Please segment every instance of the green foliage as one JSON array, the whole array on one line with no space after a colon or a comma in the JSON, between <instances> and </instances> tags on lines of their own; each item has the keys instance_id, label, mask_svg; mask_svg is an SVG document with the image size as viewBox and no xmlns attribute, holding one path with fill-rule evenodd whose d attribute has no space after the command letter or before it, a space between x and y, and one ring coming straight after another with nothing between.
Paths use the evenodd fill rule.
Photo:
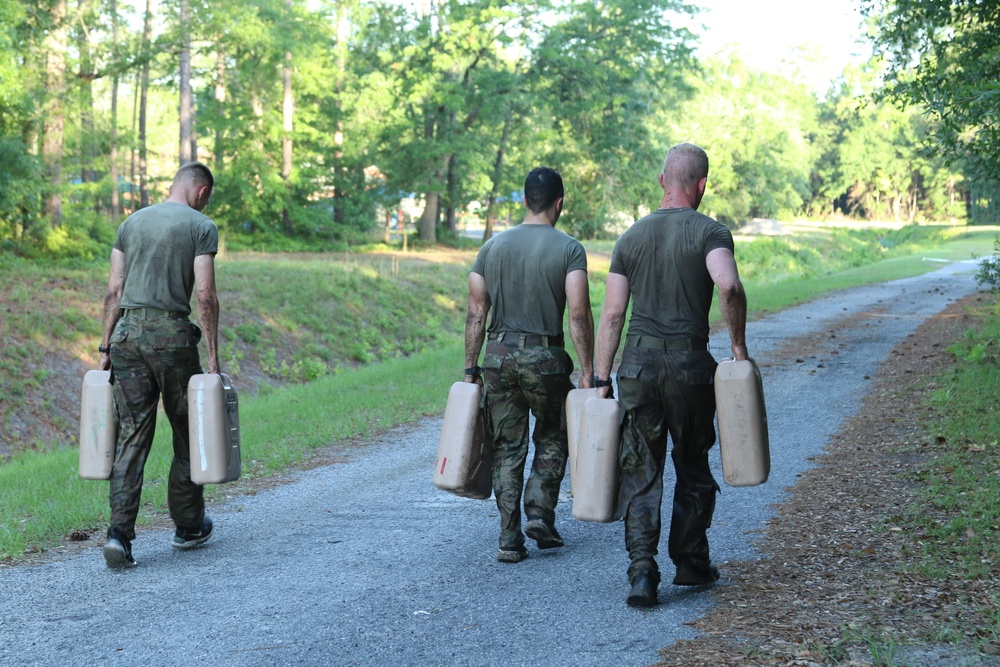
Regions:
<instances>
[{"instance_id":1,"label":"green foliage","mask_svg":"<svg viewBox=\"0 0 1000 667\"><path fill-rule=\"evenodd\" d=\"M695 90L693 97L680 105L679 111L668 107L660 110L661 144L668 146L681 141L693 141L706 149L710 160L709 184L701 209L721 221L739 223L754 217L786 218L801 210L810 196L810 171L816 159L815 137L818 131L817 102L808 92L804 84L797 84L780 76L755 72L734 57L727 60L709 59L698 72L689 75L689 83Z\"/></svg>"},{"instance_id":2,"label":"green foliage","mask_svg":"<svg viewBox=\"0 0 1000 667\"><path fill-rule=\"evenodd\" d=\"M997 122L997 110L1000 104L1000 4L993 2L941 2L937 0L864 0L862 10L873 19L875 48L885 54L887 84L883 93L891 98L921 107L934 125L927 144L934 150L945 149L952 159L959 162L969 161L978 176L1000 177L1000 126Z\"/></svg>"},{"instance_id":3,"label":"green foliage","mask_svg":"<svg viewBox=\"0 0 1000 667\"><path fill-rule=\"evenodd\" d=\"M977 284L981 286L986 286L995 292L1000 291L1000 234L994 238L994 249L995 253L993 256L982 258L979 261L976 273Z\"/></svg>"},{"instance_id":4,"label":"green foliage","mask_svg":"<svg viewBox=\"0 0 1000 667\"><path fill-rule=\"evenodd\" d=\"M817 213L838 213L870 219L912 222L943 221L965 221L966 205L962 190L965 179L960 173L945 167L944 159L933 153L921 153L919 149L928 132L926 120L914 108L902 109L887 103L866 100L863 94L872 92L875 72L871 66L849 69L842 84L822 110L823 123L834 130L815 175L817 192L810 208Z\"/></svg>"},{"instance_id":5,"label":"green foliage","mask_svg":"<svg viewBox=\"0 0 1000 667\"><path fill-rule=\"evenodd\" d=\"M611 222L633 217L638 205L648 199L649 184L655 182L656 167L665 149L653 142L649 119L663 99L663 90L685 90L682 73L691 69L692 34L671 24L668 18L672 13L692 11L690 7L674 0L647 0L594 3L571 3L565 19L553 27L539 47L535 72L552 116L559 141L553 147L549 161L562 171L570 188L565 223L576 235L595 239ZM676 110L668 96L668 107Z\"/></svg>"},{"instance_id":6,"label":"green foliage","mask_svg":"<svg viewBox=\"0 0 1000 667\"><path fill-rule=\"evenodd\" d=\"M441 0L422 11L409 4L355 0L194 2L190 25L198 154L217 174L217 187L209 208L232 250L325 251L370 244L389 211L404 210L422 245L462 245L456 221L521 217L520 189L528 169L546 163L562 171L568 189L562 227L583 239L612 238L661 197L655 177L669 145L691 140L707 148L713 166L703 210L735 226L753 217L845 216L917 222L995 222L1000 199L996 185L918 150L942 123L881 102L864 105L880 79L874 69L848 73L829 99L817 100L795 74L756 72L730 56L693 62L694 31L679 26L698 8L678 0L495 3L491 0ZM152 15L154 43L143 44L141 3L102 3L84 2L58 27L51 7L14 0L0 0L0 248L31 256L96 258L106 254L109 234L139 203L134 195L145 160L150 201L160 201L177 164L179 12L177 0L157 4ZM46 149L46 119L62 104L61 164ZM62 79L50 80L45 65L50 54L66 60ZM142 104L140 73L149 66L144 135L137 113ZM62 222L49 215L58 195L62 202ZM286 66L291 78L291 100L284 99ZM110 209L114 192L123 193L117 214ZM65 47L53 37L61 26L68 33ZM293 112L290 129L285 126L286 101ZM121 182L111 183L113 165Z\"/></svg>"},{"instance_id":7,"label":"green foliage","mask_svg":"<svg viewBox=\"0 0 1000 667\"><path fill-rule=\"evenodd\" d=\"M0 250L9 249L25 251L39 243L37 222L39 214L36 186L38 176L37 163L25 153L23 143L17 139L7 139L0 136L0 184Z\"/></svg>"}]
</instances>

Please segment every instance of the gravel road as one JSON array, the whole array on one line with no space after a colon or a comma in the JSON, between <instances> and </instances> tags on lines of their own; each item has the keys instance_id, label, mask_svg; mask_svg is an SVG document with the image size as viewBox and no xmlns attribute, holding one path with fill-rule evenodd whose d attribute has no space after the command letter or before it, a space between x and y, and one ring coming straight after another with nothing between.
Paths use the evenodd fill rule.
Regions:
<instances>
[{"instance_id":1,"label":"gravel road","mask_svg":"<svg viewBox=\"0 0 1000 667\"><path fill-rule=\"evenodd\" d=\"M495 562L498 521L494 503L457 498L436 489L431 482L441 419L429 419L394 431L352 454L348 461L296 474L292 483L210 508L217 532L203 548L182 554L170 548L171 531L143 529L133 547L139 566L122 572L106 569L99 545L49 563L0 569L0 665L256 665L641 666L658 661L657 649L693 634L685 623L704 613L711 603L711 591L660 585L661 606L649 612L626 607L627 579L622 524L590 524L572 520L567 478L557 524L568 546L540 552L529 539L530 558L518 565ZM846 291L749 324L748 344L764 375L772 451L772 476L766 485L750 488L723 487L709 539L725 580L725 561L756 557L753 540L793 482L857 406L879 364L921 321L976 289L971 262L951 264L920 277ZM714 337L711 349L718 359L730 353L724 332ZM668 558L660 557L667 583L672 576ZM721 481L717 448L712 450L717 477Z\"/></svg>"}]
</instances>

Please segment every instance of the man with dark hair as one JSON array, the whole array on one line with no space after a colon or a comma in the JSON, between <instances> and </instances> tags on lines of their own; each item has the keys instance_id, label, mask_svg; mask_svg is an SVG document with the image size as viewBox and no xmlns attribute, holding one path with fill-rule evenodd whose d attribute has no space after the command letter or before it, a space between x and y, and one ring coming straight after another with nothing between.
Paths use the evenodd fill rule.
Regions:
<instances>
[{"instance_id":1,"label":"man with dark hair","mask_svg":"<svg viewBox=\"0 0 1000 667\"><path fill-rule=\"evenodd\" d=\"M104 303L103 333L99 365L102 370L111 369L115 413L119 427L115 458L110 479L111 519L103 552L109 568L135 565L131 547L140 500L144 466L153 441L158 401L162 395L165 412L172 426L174 454L168 481L168 506L176 528L173 546L186 551L204 542L210 537L214 525L205 512L203 488L190 480L187 386L192 375L202 373L197 345L204 332L209 373L220 373L217 351L219 304L216 291L214 261L219 239L216 224L201 213L210 199L215 180L209 167L196 162L183 165L175 175L166 201L135 212L120 226L111 256L109 284ZM191 295L196 285L200 328L189 321Z\"/></svg>"},{"instance_id":2,"label":"man with dark hair","mask_svg":"<svg viewBox=\"0 0 1000 667\"><path fill-rule=\"evenodd\" d=\"M580 242L554 228L563 208L563 182L558 172L550 168L536 168L526 176L523 200L528 211L523 223L486 241L479 253L469 275L469 295L465 337L465 381L484 383L487 432L495 444L493 484L501 525L497 561L516 563L527 557L521 526L520 498L524 489L525 532L542 549L561 547L564 543L555 526L555 508L568 457L564 400L573 387L570 377L574 365L564 347L563 318L568 302L570 334L581 366L581 387L593 387L593 318L590 306L586 254ZM529 412L535 416L533 466L526 485L523 476L528 448ZM476 364L486 335L486 316L493 309L482 367Z\"/></svg>"},{"instance_id":3,"label":"man with dark hair","mask_svg":"<svg viewBox=\"0 0 1000 667\"><path fill-rule=\"evenodd\" d=\"M660 536L660 512L668 432L674 446L671 455L676 473L668 549L676 568L675 585L690 586L710 584L719 578L718 568L710 561L707 534L719 489L709 468L708 453L715 440L714 357L708 352L709 314L714 288L718 287L722 314L727 324L733 354L738 361L749 358L745 341L746 297L735 262L733 237L724 225L697 212L708 180L708 157L703 149L685 142L670 148L658 181L665 192L659 209L638 221L617 240L612 254L605 299L597 335L597 394L610 395L612 365L618 348L630 297L633 305L624 351L617 375L620 404L625 412L620 448L621 482L620 508L624 512L626 544L631 562L628 572L631 589L626 602L632 606L655 606L660 575L656 561Z\"/></svg>"}]
</instances>

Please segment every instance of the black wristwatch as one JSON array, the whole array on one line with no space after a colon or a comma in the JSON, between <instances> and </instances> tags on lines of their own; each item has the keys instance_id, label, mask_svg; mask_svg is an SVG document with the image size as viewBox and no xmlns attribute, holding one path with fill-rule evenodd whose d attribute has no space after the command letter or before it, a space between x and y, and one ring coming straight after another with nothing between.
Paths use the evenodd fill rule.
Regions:
<instances>
[{"instance_id":1,"label":"black wristwatch","mask_svg":"<svg viewBox=\"0 0 1000 667\"><path fill-rule=\"evenodd\" d=\"M594 384L595 388L608 387L612 387L612 380L610 379L607 380L595 379Z\"/></svg>"},{"instance_id":2,"label":"black wristwatch","mask_svg":"<svg viewBox=\"0 0 1000 667\"><path fill-rule=\"evenodd\" d=\"M482 373L482 369L479 365L468 368L465 368L464 372L466 376L470 376L474 378L480 377Z\"/></svg>"},{"instance_id":3,"label":"black wristwatch","mask_svg":"<svg viewBox=\"0 0 1000 667\"><path fill-rule=\"evenodd\" d=\"M106 354L110 354L111 349L110 346L104 346L103 344L99 344L99 345L98 349L100 353Z\"/></svg>"}]
</instances>

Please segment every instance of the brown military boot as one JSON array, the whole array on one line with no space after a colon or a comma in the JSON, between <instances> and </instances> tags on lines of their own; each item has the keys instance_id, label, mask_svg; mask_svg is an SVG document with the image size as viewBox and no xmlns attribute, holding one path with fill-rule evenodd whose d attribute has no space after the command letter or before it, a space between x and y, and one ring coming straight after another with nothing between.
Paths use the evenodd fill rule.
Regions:
<instances>
[{"instance_id":1,"label":"brown military boot","mask_svg":"<svg viewBox=\"0 0 1000 667\"><path fill-rule=\"evenodd\" d=\"M528 557L528 553L526 548L522 546L518 547L504 547L500 548L497 555L497 560L500 562L511 563L518 563Z\"/></svg>"}]
</instances>

